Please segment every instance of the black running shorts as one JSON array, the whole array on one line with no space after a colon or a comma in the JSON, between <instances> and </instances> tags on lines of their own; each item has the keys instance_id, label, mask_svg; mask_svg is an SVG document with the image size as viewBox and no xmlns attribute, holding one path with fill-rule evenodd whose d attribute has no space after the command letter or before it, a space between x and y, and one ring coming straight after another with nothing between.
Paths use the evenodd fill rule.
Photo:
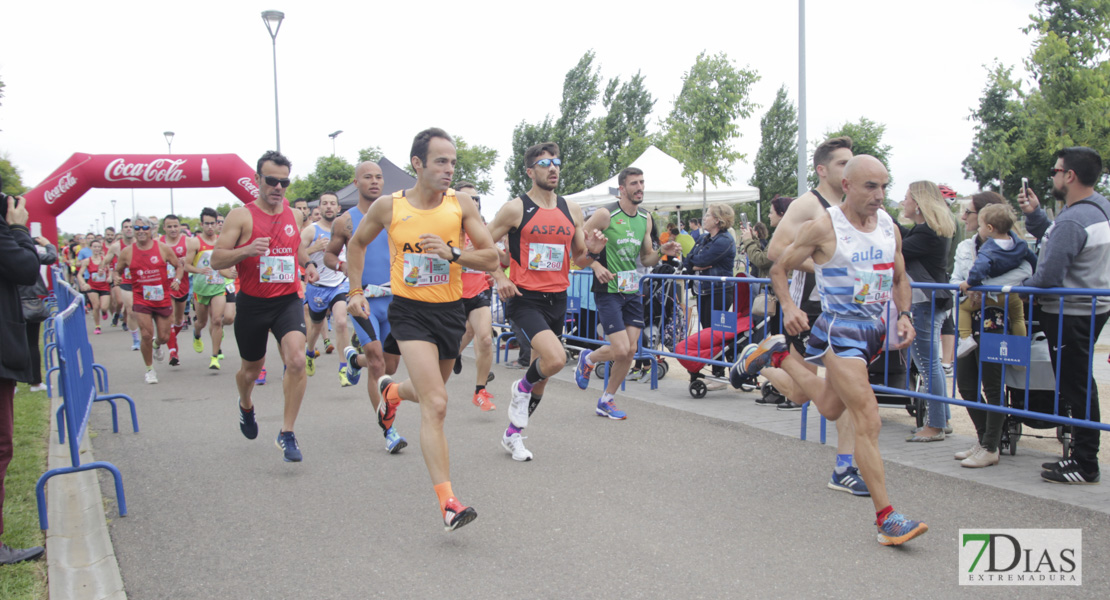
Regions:
<instances>
[{"instance_id":1,"label":"black running shorts","mask_svg":"<svg viewBox=\"0 0 1110 600\"><path fill-rule=\"evenodd\" d=\"M235 336L241 358L247 361L257 361L265 358L267 342L267 333L271 331L279 346L285 335L293 332L306 333L302 300L297 293L271 298L260 298L251 296L245 293L238 293L238 313L234 325Z\"/></svg>"},{"instance_id":2,"label":"black running shorts","mask_svg":"<svg viewBox=\"0 0 1110 600\"><path fill-rule=\"evenodd\" d=\"M557 292L547 293L521 289L519 295L509 299L506 306L506 316L512 322L531 340L542 331L551 331L558 337L562 336L566 320L566 312L567 294L563 292Z\"/></svg>"},{"instance_id":3,"label":"black running shorts","mask_svg":"<svg viewBox=\"0 0 1110 600\"><path fill-rule=\"evenodd\" d=\"M492 290L488 289L474 296L474 297L462 299L465 314L469 317L470 313L481 308L487 308L491 306Z\"/></svg>"},{"instance_id":4,"label":"black running shorts","mask_svg":"<svg viewBox=\"0 0 1110 600\"><path fill-rule=\"evenodd\" d=\"M390 335L398 341L424 341L432 343L438 347L440 360L453 360L458 357L460 341L465 331L466 317L461 300L442 303L431 303L413 300L395 295L389 305L388 318L391 330Z\"/></svg>"}]
</instances>

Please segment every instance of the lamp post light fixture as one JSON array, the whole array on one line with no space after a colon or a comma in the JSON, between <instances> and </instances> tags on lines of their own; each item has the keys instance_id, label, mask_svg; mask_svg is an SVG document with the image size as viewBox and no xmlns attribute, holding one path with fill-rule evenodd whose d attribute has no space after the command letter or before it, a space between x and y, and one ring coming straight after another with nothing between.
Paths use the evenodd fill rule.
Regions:
<instances>
[{"instance_id":1,"label":"lamp post light fixture","mask_svg":"<svg viewBox=\"0 0 1110 600\"><path fill-rule=\"evenodd\" d=\"M116 222L116 204L117 200L112 198L111 202L113 211L113 226L115 226Z\"/></svg>"},{"instance_id":2,"label":"lamp post light fixture","mask_svg":"<svg viewBox=\"0 0 1110 600\"><path fill-rule=\"evenodd\" d=\"M167 142L168 148L168 153L172 155L172 142L175 135L173 131L165 131L163 134ZM174 205L173 190L171 186L170 190L171 206L170 214L176 214L174 210Z\"/></svg>"},{"instance_id":3,"label":"lamp post light fixture","mask_svg":"<svg viewBox=\"0 0 1110 600\"><path fill-rule=\"evenodd\" d=\"M272 40L273 51L274 88L275 104L275 119L276 149L280 154L280 125L278 115L278 95L277 78L276 55L276 38L284 17L284 12L273 10L265 10L261 14Z\"/></svg>"},{"instance_id":4,"label":"lamp post light fixture","mask_svg":"<svg viewBox=\"0 0 1110 600\"><path fill-rule=\"evenodd\" d=\"M333 153L332 155L334 158L335 154L335 141L338 135L339 135L344 132L342 130L338 130L330 134L328 134L328 137L332 139L333 143Z\"/></svg>"},{"instance_id":5,"label":"lamp post light fixture","mask_svg":"<svg viewBox=\"0 0 1110 600\"><path fill-rule=\"evenodd\" d=\"M101 222L103 227L101 231L102 232L107 229L108 225L107 224L106 216L106 212L102 211L101 214Z\"/></svg>"}]
</instances>

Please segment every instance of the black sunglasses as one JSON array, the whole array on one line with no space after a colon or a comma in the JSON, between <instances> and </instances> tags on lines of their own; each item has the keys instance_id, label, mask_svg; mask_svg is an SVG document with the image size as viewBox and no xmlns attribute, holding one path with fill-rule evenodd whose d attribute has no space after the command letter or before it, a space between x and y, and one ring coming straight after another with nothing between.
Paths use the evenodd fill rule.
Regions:
<instances>
[{"instance_id":1,"label":"black sunglasses","mask_svg":"<svg viewBox=\"0 0 1110 600\"><path fill-rule=\"evenodd\" d=\"M280 184L282 188L288 188L291 183L291 179L287 178L279 178L271 176L264 176L264 180L266 184L272 187L276 187Z\"/></svg>"},{"instance_id":2,"label":"black sunglasses","mask_svg":"<svg viewBox=\"0 0 1110 600\"><path fill-rule=\"evenodd\" d=\"M133 226L134 231L135 230L142 231L150 230L152 228L149 226Z\"/></svg>"}]
</instances>

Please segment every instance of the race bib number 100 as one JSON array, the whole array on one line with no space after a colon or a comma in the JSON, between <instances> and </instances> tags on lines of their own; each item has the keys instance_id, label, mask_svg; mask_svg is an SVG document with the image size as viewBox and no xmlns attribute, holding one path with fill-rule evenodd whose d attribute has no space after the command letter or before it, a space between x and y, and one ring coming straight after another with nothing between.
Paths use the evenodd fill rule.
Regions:
<instances>
[{"instance_id":1,"label":"race bib number 100","mask_svg":"<svg viewBox=\"0 0 1110 600\"><path fill-rule=\"evenodd\" d=\"M448 284L450 280L450 264L447 260L428 254L404 253L403 274L404 283L410 287L421 287Z\"/></svg>"}]
</instances>

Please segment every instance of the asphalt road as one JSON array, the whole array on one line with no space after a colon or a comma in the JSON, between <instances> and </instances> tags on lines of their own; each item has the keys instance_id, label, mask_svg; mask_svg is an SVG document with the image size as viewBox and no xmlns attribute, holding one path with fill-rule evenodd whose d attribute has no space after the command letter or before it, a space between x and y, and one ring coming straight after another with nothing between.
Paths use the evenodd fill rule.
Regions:
<instances>
[{"instance_id":1,"label":"asphalt road","mask_svg":"<svg viewBox=\"0 0 1110 600\"><path fill-rule=\"evenodd\" d=\"M122 414L121 434L111 434L107 406L96 406L92 422L96 458L115 463L123 473L130 515L118 519L111 486L102 479L114 545L129 598L478 598L499 597L574 598L803 598L946 597L962 593L977 598L1060 597L1057 588L958 588L958 533L960 528L1083 528L1084 585L1065 590L1070 598L1105 598L1110 554L1109 515L887 463L887 481L896 509L930 524L930 533L898 549L876 544L872 502L825 488L834 449L625 397L617 402L631 417L622 423L594 416L598 381L585 393L566 381L553 380L526 434L536 460L518 464L500 446L511 380L521 374L498 366L492 388L499 409L484 414L470 403L473 361L448 384L451 400L447 423L455 493L480 514L473 524L446 534L418 443L419 414L415 404L402 404L396 426L412 445L398 455L387 455L363 385L340 389L335 373L338 355L325 356L310 384L296 430L306 460L299 464L284 463L274 443L282 413L279 359L271 339L269 383L254 395L262 433L252 442L239 434L233 377L239 361L229 334L223 371L207 371L207 355L194 354L182 333L182 367L157 366L161 384L143 385L140 355L129 350L129 336L117 329L93 338L97 361L109 367L113 390L136 398L142 432L131 434ZM643 385L628 389L646 395Z\"/></svg>"}]
</instances>

